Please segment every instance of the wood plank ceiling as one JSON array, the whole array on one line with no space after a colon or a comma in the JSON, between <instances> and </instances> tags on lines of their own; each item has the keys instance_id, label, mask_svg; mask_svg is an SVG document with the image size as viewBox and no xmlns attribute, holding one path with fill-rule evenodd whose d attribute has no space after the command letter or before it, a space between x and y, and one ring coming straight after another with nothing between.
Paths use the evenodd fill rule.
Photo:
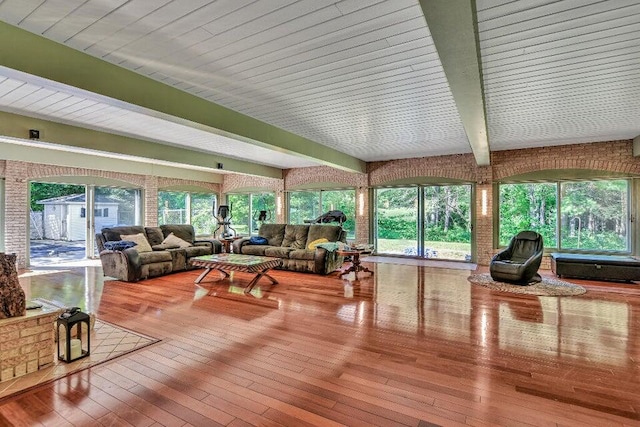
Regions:
<instances>
[{"instance_id":1,"label":"wood plank ceiling","mask_svg":"<svg viewBox=\"0 0 640 427\"><path fill-rule=\"evenodd\" d=\"M240 0L0 0L0 20L102 59L366 161L472 152L458 110L418 0L276 0L262 1ZM640 135L640 30L640 1L545 0L477 0L478 24L490 148L496 150L629 138ZM232 143L223 138L128 106L41 81L23 81L0 68L0 109L7 111L189 147L286 168L317 165L312 159L288 155L262 147L249 148L247 143Z\"/></svg>"}]
</instances>

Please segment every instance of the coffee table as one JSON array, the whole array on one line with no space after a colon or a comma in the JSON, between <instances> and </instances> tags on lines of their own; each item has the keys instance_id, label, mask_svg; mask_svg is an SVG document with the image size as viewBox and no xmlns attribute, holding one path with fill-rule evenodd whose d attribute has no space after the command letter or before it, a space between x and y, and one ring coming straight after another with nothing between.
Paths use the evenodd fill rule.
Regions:
<instances>
[{"instance_id":1,"label":"coffee table","mask_svg":"<svg viewBox=\"0 0 640 427\"><path fill-rule=\"evenodd\" d=\"M267 273L270 269L280 266L282 262L281 258L236 254L232 254L224 253L191 258L190 262L193 266L204 267L205 271L194 281L197 285L208 275L211 270L217 270L223 273L225 277L229 277L228 271L239 271L249 273L255 273L256 275L243 290L247 293L250 292L258 281L264 276L271 280L272 284L279 283Z\"/></svg>"}]
</instances>

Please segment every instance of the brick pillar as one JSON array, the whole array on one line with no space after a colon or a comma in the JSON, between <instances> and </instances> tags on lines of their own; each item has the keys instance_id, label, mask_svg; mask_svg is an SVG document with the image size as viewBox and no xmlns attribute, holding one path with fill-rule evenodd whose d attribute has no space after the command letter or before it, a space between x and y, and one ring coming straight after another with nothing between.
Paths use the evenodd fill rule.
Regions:
<instances>
[{"instance_id":1,"label":"brick pillar","mask_svg":"<svg viewBox=\"0 0 640 427\"><path fill-rule=\"evenodd\" d=\"M355 240L356 244L366 244L370 243L369 239L370 227L369 228L370 190L366 187L358 187L356 190L356 207L355 230Z\"/></svg>"},{"instance_id":2,"label":"brick pillar","mask_svg":"<svg viewBox=\"0 0 640 427\"><path fill-rule=\"evenodd\" d=\"M275 223L285 223L286 213L286 195L283 189L280 189L275 192L276 211L275 212Z\"/></svg>"},{"instance_id":3,"label":"brick pillar","mask_svg":"<svg viewBox=\"0 0 640 427\"><path fill-rule=\"evenodd\" d=\"M476 198L475 202L476 210L476 221L474 231L476 246L477 264L482 265L488 265L494 253L493 244L493 195L492 170L490 166L487 167L478 167L477 172Z\"/></svg>"},{"instance_id":4,"label":"brick pillar","mask_svg":"<svg viewBox=\"0 0 640 427\"><path fill-rule=\"evenodd\" d=\"M143 225L151 227L158 226L158 176L145 176L144 190L144 221Z\"/></svg>"},{"instance_id":5,"label":"brick pillar","mask_svg":"<svg viewBox=\"0 0 640 427\"><path fill-rule=\"evenodd\" d=\"M29 257L28 250L29 228L28 230L29 207L29 183L27 177L27 163L7 160L5 174L5 251L8 253L15 253L17 256L16 264L19 269L27 267Z\"/></svg>"}]
</instances>

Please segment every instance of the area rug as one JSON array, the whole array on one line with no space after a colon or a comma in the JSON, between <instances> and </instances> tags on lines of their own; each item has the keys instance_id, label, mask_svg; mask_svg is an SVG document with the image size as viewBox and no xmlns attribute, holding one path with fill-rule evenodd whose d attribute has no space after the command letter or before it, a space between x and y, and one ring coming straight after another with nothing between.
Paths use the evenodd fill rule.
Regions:
<instances>
[{"instance_id":1,"label":"area rug","mask_svg":"<svg viewBox=\"0 0 640 427\"><path fill-rule=\"evenodd\" d=\"M72 374L108 361L148 346L160 341L160 340L131 331L101 320L96 319L94 329L91 334L91 347L89 356L70 363L66 363L58 360L55 346L54 350L54 361L53 366L10 380L0 383L0 401L13 395L67 376Z\"/></svg>"},{"instance_id":2,"label":"area rug","mask_svg":"<svg viewBox=\"0 0 640 427\"><path fill-rule=\"evenodd\" d=\"M486 287L493 290L512 293L533 295L540 296L571 296L580 295L586 293L586 289L584 287L567 282L551 277L543 277L541 282L524 285L517 285L493 280L489 273L483 273L481 274L473 274L468 277L468 281L474 284Z\"/></svg>"}]
</instances>

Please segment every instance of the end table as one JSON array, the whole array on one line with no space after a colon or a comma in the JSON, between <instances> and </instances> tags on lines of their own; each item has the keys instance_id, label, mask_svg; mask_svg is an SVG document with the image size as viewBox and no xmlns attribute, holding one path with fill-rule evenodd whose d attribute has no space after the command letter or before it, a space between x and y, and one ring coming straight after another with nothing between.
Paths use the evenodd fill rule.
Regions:
<instances>
[{"instance_id":1,"label":"end table","mask_svg":"<svg viewBox=\"0 0 640 427\"><path fill-rule=\"evenodd\" d=\"M361 265L360 256L363 255L367 255L371 254L371 250L345 249L343 250L337 250L338 255L351 257L352 265L347 269L340 273L340 277L350 273L350 272L354 272L357 281L357 276L358 272L367 272L373 275L373 271L370 270L366 267Z\"/></svg>"}]
</instances>

